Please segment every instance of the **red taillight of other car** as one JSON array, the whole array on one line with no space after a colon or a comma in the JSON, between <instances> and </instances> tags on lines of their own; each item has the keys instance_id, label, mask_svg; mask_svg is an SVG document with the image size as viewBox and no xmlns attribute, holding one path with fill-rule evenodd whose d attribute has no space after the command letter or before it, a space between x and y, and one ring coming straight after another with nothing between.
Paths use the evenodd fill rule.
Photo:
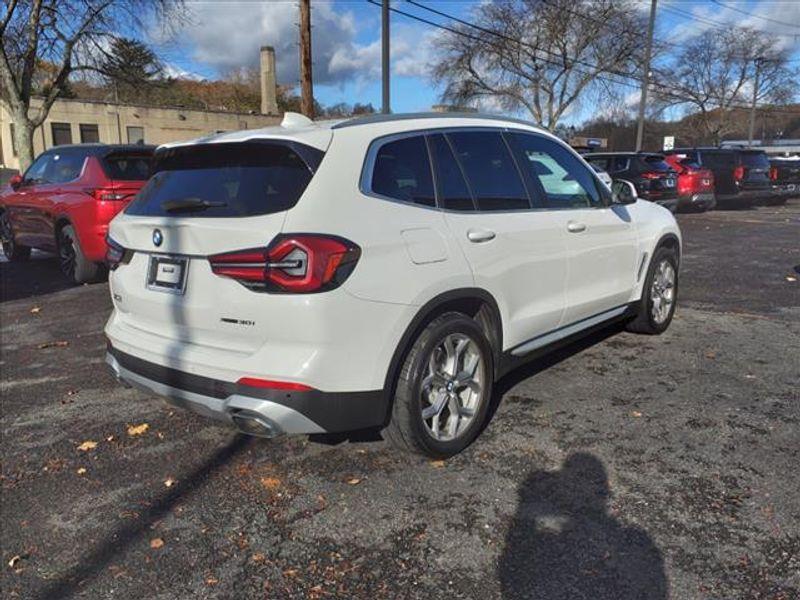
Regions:
<instances>
[{"instance_id":1,"label":"red taillight of other car","mask_svg":"<svg viewBox=\"0 0 800 600\"><path fill-rule=\"evenodd\" d=\"M349 276L360 256L360 248L348 240L335 236L310 234L284 235L277 236L268 247L223 253L209 257L211 268L216 275L232 278L254 290L278 293L314 293L336 288Z\"/></svg>"},{"instance_id":2,"label":"red taillight of other car","mask_svg":"<svg viewBox=\"0 0 800 600\"><path fill-rule=\"evenodd\" d=\"M734 169L733 174L734 179L737 183L742 181L744 178L745 171L744 167L740 165L741 166L738 166Z\"/></svg>"},{"instance_id":3,"label":"red taillight of other car","mask_svg":"<svg viewBox=\"0 0 800 600\"><path fill-rule=\"evenodd\" d=\"M777 181L778 179L778 168L774 166L771 166L769 172L769 177L771 181Z\"/></svg>"},{"instance_id":4,"label":"red taillight of other car","mask_svg":"<svg viewBox=\"0 0 800 600\"><path fill-rule=\"evenodd\" d=\"M129 199L134 196L134 192L130 191L111 188L86 188L84 191L98 201L121 201Z\"/></svg>"}]
</instances>

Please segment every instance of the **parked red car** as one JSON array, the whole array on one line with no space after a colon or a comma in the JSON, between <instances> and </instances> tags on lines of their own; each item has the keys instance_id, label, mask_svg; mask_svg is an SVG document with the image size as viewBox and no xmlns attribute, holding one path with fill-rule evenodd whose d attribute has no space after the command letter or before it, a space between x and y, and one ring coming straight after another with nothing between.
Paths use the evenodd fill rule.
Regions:
<instances>
[{"instance_id":1,"label":"parked red car","mask_svg":"<svg viewBox=\"0 0 800 600\"><path fill-rule=\"evenodd\" d=\"M678 209L691 209L710 210L716 206L714 175L712 171L701 167L686 155L677 153L665 156L665 160L678 174L677 188L678 192Z\"/></svg>"},{"instance_id":2,"label":"parked red car","mask_svg":"<svg viewBox=\"0 0 800 600\"><path fill-rule=\"evenodd\" d=\"M96 280L104 274L103 264L107 248L105 240L109 221L125 207L149 178L152 166L154 146L83 144L56 147L41 154L22 176L15 175L0 195L0 232L4 254L11 261L28 260L32 248L58 253L61 271L76 284Z\"/></svg>"}]
</instances>

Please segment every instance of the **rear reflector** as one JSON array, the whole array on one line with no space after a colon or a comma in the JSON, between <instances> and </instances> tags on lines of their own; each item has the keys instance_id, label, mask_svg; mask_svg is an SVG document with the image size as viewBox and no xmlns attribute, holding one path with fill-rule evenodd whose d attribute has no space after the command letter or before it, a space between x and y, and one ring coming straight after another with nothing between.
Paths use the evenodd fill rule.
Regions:
<instances>
[{"instance_id":1,"label":"rear reflector","mask_svg":"<svg viewBox=\"0 0 800 600\"><path fill-rule=\"evenodd\" d=\"M243 377L236 382L241 385L266 389L272 389L286 391L314 391L314 388L300 383L292 382L286 382L248 377Z\"/></svg>"}]
</instances>

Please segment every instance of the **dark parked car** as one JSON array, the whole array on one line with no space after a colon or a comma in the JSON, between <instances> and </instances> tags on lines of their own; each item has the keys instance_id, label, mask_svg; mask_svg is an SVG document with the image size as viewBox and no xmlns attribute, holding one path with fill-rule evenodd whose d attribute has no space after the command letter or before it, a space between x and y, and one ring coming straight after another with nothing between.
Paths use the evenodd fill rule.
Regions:
<instances>
[{"instance_id":1,"label":"dark parked car","mask_svg":"<svg viewBox=\"0 0 800 600\"><path fill-rule=\"evenodd\" d=\"M59 146L40 154L24 174L12 177L7 188L0 192L0 232L4 254L11 261L28 260L32 248L58 253L61 270L72 282L79 283L93 280L102 274L107 247L106 236L110 220L125 207L147 181L151 172L154 146L84 144Z\"/></svg>"},{"instance_id":2,"label":"dark parked car","mask_svg":"<svg viewBox=\"0 0 800 600\"><path fill-rule=\"evenodd\" d=\"M713 172L715 181L715 192L717 207L726 208L747 207L758 201L771 199L772 193L772 186L769 175L770 165L766 153L762 151L736 148L678 148L668 152L668 154L680 154L692 162Z\"/></svg>"},{"instance_id":3,"label":"dark parked car","mask_svg":"<svg viewBox=\"0 0 800 600\"><path fill-rule=\"evenodd\" d=\"M627 153L591 153L584 155L585 159L592 164L606 171L614 179L621 179L630 181L635 185L639 197L662 205L674 213L678 203L676 172L664 161L664 155L656 153Z\"/></svg>"},{"instance_id":4,"label":"dark parked car","mask_svg":"<svg viewBox=\"0 0 800 600\"><path fill-rule=\"evenodd\" d=\"M788 199L795 196L800 197L800 156L792 157L770 157L770 178L772 182L774 195L771 203L778 204L785 203Z\"/></svg>"},{"instance_id":5,"label":"dark parked car","mask_svg":"<svg viewBox=\"0 0 800 600\"><path fill-rule=\"evenodd\" d=\"M688 209L711 210L716 204L714 185L714 177L713 172L696 164L689 158L681 154L670 154L665 157L665 161L678 173L677 187L679 200L678 205L679 209Z\"/></svg>"}]
</instances>

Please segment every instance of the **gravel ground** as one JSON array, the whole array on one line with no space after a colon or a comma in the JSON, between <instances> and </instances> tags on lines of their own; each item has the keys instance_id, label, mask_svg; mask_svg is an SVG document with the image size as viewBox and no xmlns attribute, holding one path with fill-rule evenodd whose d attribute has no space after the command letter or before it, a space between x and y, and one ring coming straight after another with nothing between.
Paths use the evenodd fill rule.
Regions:
<instances>
[{"instance_id":1,"label":"gravel ground","mask_svg":"<svg viewBox=\"0 0 800 600\"><path fill-rule=\"evenodd\" d=\"M635 336L613 327L512 373L497 386L498 409L482 437L466 453L444 463L399 455L379 439L249 439L136 391L120 388L105 369L103 327L111 306L104 284L71 288L61 285L53 259L41 255L27 265L2 264L2 414L0 523L2 530L1 596L8 598L171 598L561 598L578 599L677 598L798 598L800 594L800 221L800 199L783 207L679 216L685 239L680 306L671 328L661 337Z\"/></svg>"}]
</instances>

